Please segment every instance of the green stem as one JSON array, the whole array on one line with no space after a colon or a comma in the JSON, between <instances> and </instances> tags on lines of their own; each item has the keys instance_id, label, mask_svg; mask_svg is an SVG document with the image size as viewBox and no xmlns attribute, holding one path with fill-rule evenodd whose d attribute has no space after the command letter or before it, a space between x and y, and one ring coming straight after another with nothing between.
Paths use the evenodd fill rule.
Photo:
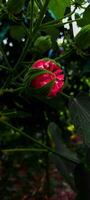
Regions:
<instances>
[{"instance_id":1,"label":"green stem","mask_svg":"<svg viewBox=\"0 0 90 200\"><path fill-rule=\"evenodd\" d=\"M5 69L3 70L11 72L12 70L9 68L3 65L0 65L0 69Z\"/></svg>"},{"instance_id":2,"label":"green stem","mask_svg":"<svg viewBox=\"0 0 90 200\"><path fill-rule=\"evenodd\" d=\"M39 28L42 22L44 15L45 14L50 0L46 0L44 5L36 22L35 28L34 29L31 35L31 38L30 35L26 42L21 54L17 62L14 67L14 69L16 69L18 65L19 65L21 61L23 61L26 55L27 55L28 47L29 49L32 45L32 44L34 41L36 37L37 33L39 30Z\"/></svg>"},{"instance_id":3,"label":"green stem","mask_svg":"<svg viewBox=\"0 0 90 200\"><path fill-rule=\"evenodd\" d=\"M32 0L31 3L31 14L30 27L31 32L32 34L33 26L33 17L34 5L34 0Z\"/></svg>"},{"instance_id":4,"label":"green stem","mask_svg":"<svg viewBox=\"0 0 90 200\"><path fill-rule=\"evenodd\" d=\"M58 57L55 58L55 61L57 61L68 58L69 57L73 54L74 50L71 46L71 49L66 52Z\"/></svg>"},{"instance_id":5,"label":"green stem","mask_svg":"<svg viewBox=\"0 0 90 200\"><path fill-rule=\"evenodd\" d=\"M9 67L11 69L12 69L10 64L5 53L1 44L0 45L0 51L2 52L5 62L8 68Z\"/></svg>"},{"instance_id":6,"label":"green stem","mask_svg":"<svg viewBox=\"0 0 90 200\"><path fill-rule=\"evenodd\" d=\"M35 1L37 5L40 10L42 9L42 4L40 0L38 1L39 0L35 0Z\"/></svg>"},{"instance_id":7,"label":"green stem","mask_svg":"<svg viewBox=\"0 0 90 200\"><path fill-rule=\"evenodd\" d=\"M72 98L72 97L64 93L62 93L60 94L64 96L68 99Z\"/></svg>"},{"instance_id":8,"label":"green stem","mask_svg":"<svg viewBox=\"0 0 90 200\"><path fill-rule=\"evenodd\" d=\"M79 162L79 160L77 159L73 159L73 160L68 157L66 157L61 153L59 153L53 149L52 149L44 144L41 143L34 138L29 135L26 133L15 127L7 122L4 122L2 123L9 127L20 133L22 135L26 137L38 145L42 147L52 153L58 156L63 159L67 160L73 163L78 164Z\"/></svg>"},{"instance_id":9,"label":"green stem","mask_svg":"<svg viewBox=\"0 0 90 200\"><path fill-rule=\"evenodd\" d=\"M4 88L8 87L8 85L10 85L12 77L11 79L11 75L10 74L7 78L7 79L4 83L2 87L2 89L6 89Z\"/></svg>"},{"instance_id":10,"label":"green stem","mask_svg":"<svg viewBox=\"0 0 90 200\"><path fill-rule=\"evenodd\" d=\"M39 28L42 30L46 30L44 29L51 28L53 26L54 27L58 27L63 26L69 23L69 24L73 22L75 22L81 20L81 18L77 18L79 19L71 20L70 20L64 23L63 22L61 23L60 21L57 23L49 25L43 25Z\"/></svg>"},{"instance_id":11,"label":"green stem","mask_svg":"<svg viewBox=\"0 0 90 200\"><path fill-rule=\"evenodd\" d=\"M50 22L45 23L41 26L45 26L54 25L58 23L61 23L63 19L64 19L71 16L73 13L74 15L74 13L76 9L76 8L75 6L74 10L63 17L57 20L54 20Z\"/></svg>"},{"instance_id":12,"label":"green stem","mask_svg":"<svg viewBox=\"0 0 90 200\"><path fill-rule=\"evenodd\" d=\"M42 22L44 15L46 12L48 5L50 1L51 0L46 0L43 7L37 20L36 25L34 29L34 32L35 34L38 30Z\"/></svg>"},{"instance_id":13,"label":"green stem","mask_svg":"<svg viewBox=\"0 0 90 200\"><path fill-rule=\"evenodd\" d=\"M15 71L17 67L19 65L21 61L23 61L27 53L28 46L30 42L30 38L29 37L26 41L25 45L19 58L17 62L14 67Z\"/></svg>"},{"instance_id":14,"label":"green stem","mask_svg":"<svg viewBox=\"0 0 90 200\"><path fill-rule=\"evenodd\" d=\"M35 148L16 148L12 149L4 149L0 150L4 153L8 153L17 152L30 152L28 151L37 152L44 152L42 151L46 152L47 150L46 149L42 149L38 148L39 149Z\"/></svg>"}]
</instances>

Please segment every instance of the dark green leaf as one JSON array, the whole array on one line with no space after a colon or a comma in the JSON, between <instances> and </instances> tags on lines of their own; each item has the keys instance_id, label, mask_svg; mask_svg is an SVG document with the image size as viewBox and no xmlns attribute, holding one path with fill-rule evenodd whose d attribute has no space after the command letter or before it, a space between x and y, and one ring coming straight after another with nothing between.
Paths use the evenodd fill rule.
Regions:
<instances>
[{"instance_id":1,"label":"dark green leaf","mask_svg":"<svg viewBox=\"0 0 90 200\"><path fill-rule=\"evenodd\" d=\"M21 40L25 35L25 28L23 26L19 25L13 25L15 26L11 26L10 29L10 33L11 37L17 40Z\"/></svg>"},{"instance_id":2,"label":"dark green leaf","mask_svg":"<svg viewBox=\"0 0 90 200\"><path fill-rule=\"evenodd\" d=\"M64 143L61 136L61 132L58 126L54 123L50 123L48 129L48 133L51 139L52 136L53 141L55 144L57 152L60 152L58 153L62 154L62 158L64 156L65 159L66 156L67 160L67 161L64 159L62 159L55 156L52 157L54 162L55 162L56 165L61 174L65 177L66 181L70 184L73 189L74 187L73 175L72 171L73 172L76 165L74 163L73 165L73 161L77 163L76 164L80 161L78 159L76 155L76 154L69 150ZM71 163L70 161L71 159Z\"/></svg>"},{"instance_id":3,"label":"dark green leaf","mask_svg":"<svg viewBox=\"0 0 90 200\"><path fill-rule=\"evenodd\" d=\"M26 0L8 0L7 5L8 10L10 13L14 13L15 14L19 13L24 5L25 1Z\"/></svg>"},{"instance_id":4,"label":"dark green leaf","mask_svg":"<svg viewBox=\"0 0 90 200\"><path fill-rule=\"evenodd\" d=\"M77 25L81 27L85 26L86 25L90 24L90 4L85 10L83 14L83 18L82 16L81 20L77 21Z\"/></svg>"},{"instance_id":5,"label":"dark green leaf","mask_svg":"<svg viewBox=\"0 0 90 200\"><path fill-rule=\"evenodd\" d=\"M69 149L65 144L64 141L63 141L61 136L62 136L60 129L56 124L52 122L52 123L49 124L48 130L48 134L51 134L52 137L56 147L56 150L59 152L65 157L70 160L71 160L72 163L73 161L77 163L79 162L76 154Z\"/></svg>"},{"instance_id":6,"label":"dark green leaf","mask_svg":"<svg viewBox=\"0 0 90 200\"><path fill-rule=\"evenodd\" d=\"M86 145L90 146L90 96L89 96L85 94L79 94L76 98L70 101L69 106L71 114L72 119L78 130L78 134L81 134L83 141Z\"/></svg>"}]
</instances>

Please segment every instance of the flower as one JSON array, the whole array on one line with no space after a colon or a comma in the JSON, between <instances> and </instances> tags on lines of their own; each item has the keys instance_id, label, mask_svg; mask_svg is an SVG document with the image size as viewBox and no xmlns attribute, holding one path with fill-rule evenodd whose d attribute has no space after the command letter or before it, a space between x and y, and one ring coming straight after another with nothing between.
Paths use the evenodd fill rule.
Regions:
<instances>
[{"instance_id":1,"label":"flower","mask_svg":"<svg viewBox=\"0 0 90 200\"><path fill-rule=\"evenodd\" d=\"M41 88L46 85L52 81L53 81L53 83L49 91L48 96L50 97L55 96L62 91L62 88L64 84L64 76L63 71L54 61L50 60L39 59L41 60L37 60L32 66L32 68L39 70L41 69L42 70L46 70L48 71L43 74L35 76L31 82L31 84L34 88L38 89Z\"/></svg>"}]
</instances>

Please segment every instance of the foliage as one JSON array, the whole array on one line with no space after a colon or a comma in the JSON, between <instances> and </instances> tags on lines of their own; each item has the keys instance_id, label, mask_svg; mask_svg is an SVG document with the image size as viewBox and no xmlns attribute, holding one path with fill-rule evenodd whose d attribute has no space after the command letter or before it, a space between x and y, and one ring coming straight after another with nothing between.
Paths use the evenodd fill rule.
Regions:
<instances>
[{"instance_id":1,"label":"foliage","mask_svg":"<svg viewBox=\"0 0 90 200\"><path fill-rule=\"evenodd\" d=\"M54 169L58 169L63 177L63 184L65 180L76 193L77 191L77 198L82 200L83 188L85 185L90 185L88 178L90 175L90 160L89 156L90 146L90 81L90 36L89 32L90 26L90 5L84 7L85 1L69 0L59 0L61 1L47 0L7 0L9 1L2 0L0 3L0 144L1 152L0 171L2 184L0 197L4 200L37 199L52 199L51 194L55 184L55 178L53 182L51 179L50 169L52 171L52 166L54 163ZM43 87L35 90L31 85L31 81L37 76L42 75L46 72L50 73L49 69L44 71L40 70L32 69L33 64L40 59L44 59L54 61L57 65L61 67L65 75L65 83L62 91L54 97L47 97L48 91L53 87L53 81ZM74 38L72 26L72 17L73 13L76 17L75 20L82 29ZM86 200L90 199L90 195L85 187L85 198ZM84 8L81 17L77 13L77 8L79 9ZM37 185L34 185L37 177L40 181L40 188L38 188L39 181L37 181ZM29 195L26 194L28 193L27 184L30 188ZM71 13L71 8L72 4L75 7ZM64 26L65 24L69 24L69 29ZM74 136L79 139L73 141ZM12 187L12 182L16 185ZM17 182L20 178L20 184ZM67 23L63 21L67 19Z\"/></svg>"}]
</instances>

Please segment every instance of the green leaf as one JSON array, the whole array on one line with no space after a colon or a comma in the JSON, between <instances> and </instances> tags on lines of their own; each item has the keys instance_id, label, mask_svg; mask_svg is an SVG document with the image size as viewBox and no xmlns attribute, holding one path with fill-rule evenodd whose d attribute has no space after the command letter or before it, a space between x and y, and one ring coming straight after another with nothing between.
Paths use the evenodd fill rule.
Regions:
<instances>
[{"instance_id":1,"label":"green leaf","mask_svg":"<svg viewBox=\"0 0 90 200\"><path fill-rule=\"evenodd\" d=\"M65 12L66 8L70 6L70 0L51 0L49 4L49 9L53 12L57 19L59 19L63 17Z\"/></svg>"},{"instance_id":2,"label":"green leaf","mask_svg":"<svg viewBox=\"0 0 90 200\"><path fill-rule=\"evenodd\" d=\"M89 48L90 46L90 24L87 25L83 27L82 28L79 32L74 39L75 45L77 49L85 50Z\"/></svg>"},{"instance_id":3,"label":"green leaf","mask_svg":"<svg viewBox=\"0 0 90 200\"><path fill-rule=\"evenodd\" d=\"M15 14L19 13L24 5L25 1L26 0L8 0L7 4L7 8L10 13L14 13Z\"/></svg>"},{"instance_id":4,"label":"green leaf","mask_svg":"<svg viewBox=\"0 0 90 200\"><path fill-rule=\"evenodd\" d=\"M76 154L69 150L64 143L61 136L61 131L58 126L54 123L53 122L49 124L48 129L48 134L51 139L52 136L53 142L54 142L56 147L55 147L58 153L62 154L62 158L64 155L64 158L66 157L67 161L64 159L63 159L59 158L56 156L52 156L52 158L54 162L56 165L56 166L60 172L64 177L69 184L70 184L73 189L74 189L74 185L73 172L76 165L75 164L74 162L73 164L73 161L77 163L76 164L80 161L78 159L76 155ZM71 159L71 163L70 161Z\"/></svg>"},{"instance_id":5,"label":"green leaf","mask_svg":"<svg viewBox=\"0 0 90 200\"><path fill-rule=\"evenodd\" d=\"M83 14L83 17L79 20L77 21L77 25L81 27L85 26L86 25L90 24L90 4L85 10Z\"/></svg>"},{"instance_id":6,"label":"green leaf","mask_svg":"<svg viewBox=\"0 0 90 200\"><path fill-rule=\"evenodd\" d=\"M78 131L78 134L80 134L83 140L84 144L90 147L90 96L89 96L85 94L82 93L80 94L74 99L69 102L69 106L71 114L71 115L73 122L75 125Z\"/></svg>"},{"instance_id":7,"label":"green leaf","mask_svg":"<svg viewBox=\"0 0 90 200\"><path fill-rule=\"evenodd\" d=\"M69 149L64 142L62 138L62 134L60 128L53 122L51 122L48 127L48 134L51 135L56 147L56 150L59 152L65 157L69 160L71 160L71 162L76 162L76 165L79 161L76 154Z\"/></svg>"},{"instance_id":8,"label":"green leaf","mask_svg":"<svg viewBox=\"0 0 90 200\"><path fill-rule=\"evenodd\" d=\"M14 25L10 27L10 34L13 39L20 40L25 36L25 28L23 26L19 25Z\"/></svg>"}]
</instances>

